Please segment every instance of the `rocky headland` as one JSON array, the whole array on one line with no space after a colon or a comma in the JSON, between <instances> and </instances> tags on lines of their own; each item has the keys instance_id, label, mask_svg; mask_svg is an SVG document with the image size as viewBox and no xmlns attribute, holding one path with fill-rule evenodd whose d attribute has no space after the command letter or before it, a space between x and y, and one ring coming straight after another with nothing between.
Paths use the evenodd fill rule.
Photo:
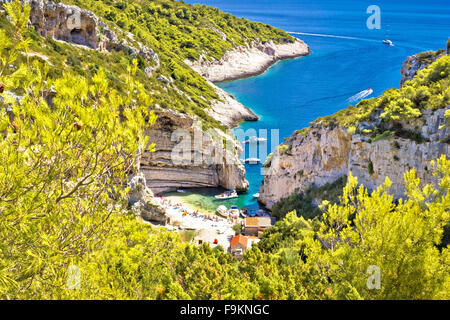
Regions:
<instances>
[{"instance_id":1,"label":"rocky headland","mask_svg":"<svg viewBox=\"0 0 450 320\"><path fill-rule=\"evenodd\" d=\"M296 39L295 41L286 43L276 44L272 41L264 42L266 43L257 42L244 46L240 46L227 52L220 60L208 60L201 56L198 61L185 60L186 63L201 75L212 82L219 82L233 80L257 75L262 73L275 63L281 60L294 58L310 54L310 49L303 41Z\"/></svg>"}]
</instances>

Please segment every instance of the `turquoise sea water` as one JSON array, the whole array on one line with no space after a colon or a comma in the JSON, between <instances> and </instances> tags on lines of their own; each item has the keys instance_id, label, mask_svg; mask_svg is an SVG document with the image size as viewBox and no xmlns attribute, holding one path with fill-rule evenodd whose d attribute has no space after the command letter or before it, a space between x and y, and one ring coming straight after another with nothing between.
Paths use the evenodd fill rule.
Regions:
<instances>
[{"instance_id":1,"label":"turquoise sea water","mask_svg":"<svg viewBox=\"0 0 450 320\"><path fill-rule=\"evenodd\" d=\"M291 135L295 130L303 128L318 117L328 115L348 106L350 97L370 87L374 92L370 97L378 96L386 89L399 86L401 65L407 56L423 51L443 48L450 34L450 0L407 0L393 1L379 0L375 3L371 1L295 0L270 1L266 0L200 0L186 2L210 5L237 16L266 23L290 32L308 33L317 35L293 35L305 41L313 51L309 56L279 62L262 75L256 77L222 83L218 85L236 97L240 102L249 107L261 117L260 121L243 123L240 127L244 129L278 129L280 140L274 144L281 143L283 138ZM258 191L263 178L260 165L246 165L247 177L251 185L248 194L242 195L236 200L230 200L226 203L242 206L257 207L257 201L251 196ZM369 30L366 25L366 21L369 16L365 11L370 4L377 4L381 10L381 30ZM214 190L195 190L203 195L195 196L196 201L209 201ZM390 47L382 44L381 40L386 38L392 40L396 46ZM269 138L268 147L273 143Z\"/></svg>"}]
</instances>

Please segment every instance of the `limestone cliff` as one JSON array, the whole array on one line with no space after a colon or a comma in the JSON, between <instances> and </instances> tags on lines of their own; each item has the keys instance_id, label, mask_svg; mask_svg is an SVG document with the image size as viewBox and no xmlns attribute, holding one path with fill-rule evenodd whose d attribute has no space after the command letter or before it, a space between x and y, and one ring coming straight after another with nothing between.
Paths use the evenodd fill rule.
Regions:
<instances>
[{"instance_id":1,"label":"limestone cliff","mask_svg":"<svg viewBox=\"0 0 450 320\"><path fill-rule=\"evenodd\" d=\"M207 79L212 82L218 82L232 80L256 75L260 74L273 64L280 60L304 56L310 54L310 48L302 41L297 39L291 43L287 43L275 44L272 40L264 43L257 42L247 45L238 47L229 51L219 60L215 60L211 61L202 57L197 61L186 60L185 63L192 67L196 71Z\"/></svg>"},{"instance_id":2,"label":"limestone cliff","mask_svg":"<svg viewBox=\"0 0 450 320\"><path fill-rule=\"evenodd\" d=\"M375 141L365 134L360 133L350 134L346 128L325 126L315 123L310 126L306 134L296 133L277 149L266 164L266 170L264 180L260 192L260 201L270 209L278 200L286 197L295 192L300 193L311 186L319 186L336 181L340 177L350 172L371 191L384 182L385 178L389 177L392 182L391 192L397 199L403 196L404 173L411 168L416 168L418 176L424 184L435 181L430 169L430 161L438 158L442 153L450 157L450 129L445 126L445 113L450 107L433 111L424 109L422 116L414 121L402 123L403 130L419 130L421 141L417 141L396 136L389 136ZM374 128L380 124L380 120L375 118L371 121L358 124L357 132L370 128Z\"/></svg>"},{"instance_id":3,"label":"limestone cliff","mask_svg":"<svg viewBox=\"0 0 450 320\"><path fill-rule=\"evenodd\" d=\"M187 115L181 115L169 110L155 110L158 117L156 124L149 128L146 133L150 137L150 141L156 144L156 152L145 152L140 161L140 170L146 177L148 186L156 193L182 188L201 187L215 187L222 186L229 189L235 189L243 191L248 189L248 183L245 177L245 170L239 159L241 147L231 134L227 134L219 130L203 131L196 119ZM227 149L222 145L223 141L227 141Z\"/></svg>"},{"instance_id":4,"label":"limestone cliff","mask_svg":"<svg viewBox=\"0 0 450 320\"><path fill-rule=\"evenodd\" d=\"M29 4L31 9L30 14L30 23L41 36L46 37L52 37L53 39L79 45L85 46L92 49L111 51L124 51L134 56L140 56L148 61L153 63L154 69L158 68L160 63L159 58L154 50L133 39L133 35L122 31L118 29L112 30L93 13L75 6L44 0L22 0L22 2ZM3 3L11 2L11 0L0 0L0 9ZM118 32L122 36L119 40Z\"/></svg>"}]
</instances>

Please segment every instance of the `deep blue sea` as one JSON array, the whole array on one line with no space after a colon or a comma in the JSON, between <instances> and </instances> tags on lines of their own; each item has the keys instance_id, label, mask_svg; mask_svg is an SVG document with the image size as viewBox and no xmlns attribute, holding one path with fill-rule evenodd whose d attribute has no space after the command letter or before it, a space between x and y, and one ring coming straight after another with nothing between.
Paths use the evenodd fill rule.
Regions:
<instances>
[{"instance_id":1,"label":"deep blue sea","mask_svg":"<svg viewBox=\"0 0 450 320\"><path fill-rule=\"evenodd\" d=\"M398 87L401 78L400 69L406 57L419 52L444 48L450 33L450 0L390 0L367 1L305 0L188 0L187 3L199 3L217 7L236 16L269 24L290 32L307 33L315 35L293 35L305 41L313 51L309 56L278 62L261 76L218 84L225 90L230 93L242 103L249 107L261 117L261 121L242 123L241 129L278 129L280 138L276 144L280 143L298 129L305 127L318 117L328 115L348 106L350 97L368 88L372 88L374 92L370 97L378 96L385 90L392 87ZM258 191L263 178L260 165L246 165L247 177L250 183L250 189L247 195L241 195L236 204L252 207L258 206L252 195ZM370 15L366 11L370 5L378 5L381 10L381 29L368 30L366 22ZM391 39L396 46L390 47L381 43L384 38ZM269 139L269 150L272 143Z\"/></svg>"}]
</instances>

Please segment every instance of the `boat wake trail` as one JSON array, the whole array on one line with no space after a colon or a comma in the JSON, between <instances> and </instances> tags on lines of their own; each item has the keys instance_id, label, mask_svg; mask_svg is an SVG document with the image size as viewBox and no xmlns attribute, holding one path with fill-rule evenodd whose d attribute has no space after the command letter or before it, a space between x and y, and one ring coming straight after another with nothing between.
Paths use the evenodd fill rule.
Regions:
<instances>
[{"instance_id":1,"label":"boat wake trail","mask_svg":"<svg viewBox=\"0 0 450 320\"><path fill-rule=\"evenodd\" d=\"M348 97L349 95L353 94L351 97L345 100L349 103L353 103L359 100L363 99L367 97L373 93L373 90L370 88L367 89L359 92L355 94L355 91L350 92L338 95L331 96L310 100L301 104L300 107L308 106L315 103L344 97Z\"/></svg>"},{"instance_id":2,"label":"boat wake trail","mask_svg":"<svg viewBox=\"0 0 450 320\"><path fill-rule=\"evenodd\" d=\"M363 99L367 97L373 93L373 90L370 88L367 89L362 91L354 95L347 99L348 102L355 102L359 100Z\"/></svg>"},{"instance_id":3,"label":"boat wake trail","mask_svg":"<svg viewBox=\"0 0 450 320\"><path fill-rule=\"evenodd\" d=\"M351 92L345 93L343 94L330 96L316 99L308 101L302 104L303 105L308 105L319 102L327 100L335 99L344 97L348 97L350 94L354 94L355 92L353 91Z\"/></svg>"},{"instance_id":4,"label":"boat wake trail","mask_svg":"<svg viewBox=\"0 0 450 320\"><path fill-rule=\"evenodd\" d=\"M357 40L363 41L378 42L378 40L371 39L365 38L356 37L344 36L335 35L325 34L308 33L300 32L293 32L287 31L287 33L292 34L302 35L313 36L321 37L336 38L342 39Z\"/></svg>"}]
</instances>

